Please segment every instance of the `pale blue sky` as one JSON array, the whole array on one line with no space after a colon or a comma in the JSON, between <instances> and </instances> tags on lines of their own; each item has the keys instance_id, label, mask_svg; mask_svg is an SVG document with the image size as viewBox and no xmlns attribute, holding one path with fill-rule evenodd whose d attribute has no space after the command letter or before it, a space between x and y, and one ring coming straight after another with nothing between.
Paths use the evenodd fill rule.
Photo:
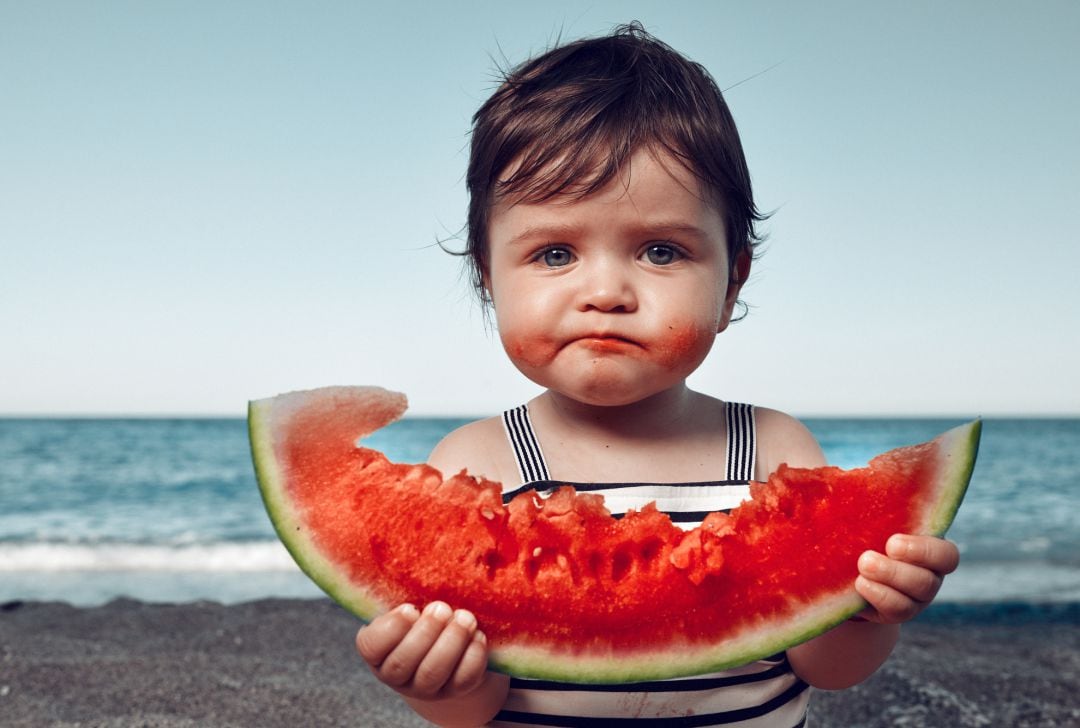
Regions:
<instances>
[{"instance_id":1,"label":"pale blue sky","mask_svg":"<svg viewBox=\"0 0 1080 728\"><path fill-rule=\"evenodd\" d=\"M492 88L492 56L520 61L558 36L593 35L634 18L671 45L707 66L724 88L772 67L726 94L743 136L761 208L774 210L768 248L745 291L751 316L725 333L691 384L716 396L759 403L801 414L1080 413L1080 186L1079 3L674 2L414 3L12 2L2 0L0 15L0 413L242 413L246 399L326 384L380 384L409 393L415 414L489 414L536 392L507 362L459 273L460 263L431 244L462 227L468 119Z\"/></svg>"}]
</instances>

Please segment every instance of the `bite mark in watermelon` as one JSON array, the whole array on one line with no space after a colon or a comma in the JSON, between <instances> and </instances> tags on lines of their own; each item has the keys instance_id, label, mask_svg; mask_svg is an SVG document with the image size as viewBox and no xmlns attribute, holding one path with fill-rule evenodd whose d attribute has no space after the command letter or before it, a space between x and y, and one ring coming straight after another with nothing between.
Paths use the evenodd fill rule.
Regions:
<instances>
[{"instance_id":1,"label":"bite mark in watermelon","mask_svg":"<svg viewBox=\"0 0 1080 728\"><path fill-rule=\"evenodd\" d=\"M751 499L727 514L713 513L694 531L682 531L652 505L615 520L604 507L602 497L561 487L547 499L528 492L503 505L500 484L463 473L446 478L431 466L391 463L382 453L356 445L357 440L403 416L406 397L374 387L335 387L286 394L249 403L249 427L254 463L265 505L281 540L307 575L343 606L366 622L403 601L421 605L437 599L474 612L489 641L492 668L515 675L584 683L627 682L678 677L734 667L784 650L843 622L866 606L853 587L858 556L867 549L881 550L894 532L942 536L952 521L972 474L981 428L979 420L949 431L927 443L889 451L858 470L780 468L766 482L751 485Z\"/></svg>"}]
</instances>

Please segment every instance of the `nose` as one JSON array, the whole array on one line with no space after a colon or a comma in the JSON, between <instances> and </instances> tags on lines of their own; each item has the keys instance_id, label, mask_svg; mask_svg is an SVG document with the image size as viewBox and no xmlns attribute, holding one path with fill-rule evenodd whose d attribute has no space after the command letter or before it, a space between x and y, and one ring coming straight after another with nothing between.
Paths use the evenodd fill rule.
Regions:
<instances>
[{"instance_id":1,"label":"nose","mask_svg":"<svg viewBox=\"0 0 1080 728\"><path fill-rule=\"evenodd\" d=\"M583 311L594 310L606 312L634 312L637 308L638 302L631 271L627 270L618 261L598 260L582 271L582 278L579 293L578 308Z\"/></svg>"}]
</instances>

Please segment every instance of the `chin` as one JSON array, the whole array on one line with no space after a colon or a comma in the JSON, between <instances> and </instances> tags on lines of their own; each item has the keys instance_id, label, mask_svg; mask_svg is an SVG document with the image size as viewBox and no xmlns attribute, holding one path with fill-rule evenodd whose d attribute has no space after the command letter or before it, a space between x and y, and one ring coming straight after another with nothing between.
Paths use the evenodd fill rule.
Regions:
<instances>
[{"instance_id":1,"label":"chin","mask_svg":"<svg viewBox=\"0 0 1080 728\"><path fill-rule=\"evenodd\" d=\"M618 407L633 404L645 398L643 397L626 395L622 396L614 395L604 395L602 396L593 394L581 396L576 396L572 393L568 395L580 402L587 405L599 407Z\"/></svg>"},{"instance_id":2,"label":"chin","mask_svg":"<svg viewBox=\"0 0 1080 728\"><path fill-rule=\"evenodd\" d=\"M593 386L579 386L570 391L563 390L565 394L585 404L596 406L615 407L633 404L647 399L665 390L667 386L657 389L655 380L650 382L651 386L641 386L641 383L614 383L608 382L598 383Z\"/></svg>"},{"instance_id":3,"label":"chin","mask_svg":"<svg viewBox=\"0 0 1080 728\"><path fill-rule=\"evenodd\" d=\"M641 367L637 362L630 368L605 358L585 364L577 364L554 371L549 368L532 368L519 361L514 361L515 365L530 380L543 387L585 405L603 407L616 407L629 405L648 399L685 381L685 375L660 367Z\"/></svg>"}]
</instances>

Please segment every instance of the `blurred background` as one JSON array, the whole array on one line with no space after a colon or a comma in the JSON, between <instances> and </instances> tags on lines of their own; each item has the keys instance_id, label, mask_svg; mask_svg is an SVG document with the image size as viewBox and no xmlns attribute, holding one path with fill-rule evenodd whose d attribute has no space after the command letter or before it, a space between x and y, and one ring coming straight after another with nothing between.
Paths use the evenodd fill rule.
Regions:
<instances>
[{"instance_id":1,"label":"blurred background","mask_svg":"<svg viewBox=\"0 0 1080 728\"><path fill-rule=\"evenodd\" d=\"M1078 140L1080 4L665 2L382 4L0 2L0 598L65 599L87 605L125 594L155 601L316 594L278 545L257 497L242 418L247 399L331 384L377 384L408 393L412 416L371 441L396 459L421 460L442 434L465 420L518 404L538 391L510 366L462 275L461 261L438 247L460 248L467 201L463 185L471 115L498 83L498 71L564 40L603 33L631 19L712 71L739 124L769 239L744 292L750 315L724 333L690 384L717 397L776 407L807 418L834 463L853 467L883 449L926 439L967 418L987 416L982 457L952 535L965 550L965 566L946 586L952 600L1075 599L1080 595L1080 539L1067 519L1080 505L1080 337Z\"/></svg>"},{"instance_id":2,"label":"blurred background","mask_svg":"<svg viewBox=\"0 0 1080 728\"><path fill-rule=\"evenodd\" d=\"M242 414L246 399L327 384L379 384L408 393L414 415L485 415L530 397L536 389L509 366L460 273L460 260L439 250L438 240L455 247L465 219L464 175L471 115L497 84L497 67L517 63L562 39L599 34L632 19L710 70L726 94L739 125L770 240L744 292L751 315L724 334L692 383L706 392L802 414L1075 414L1080 412L1080 290L1073 281L1080 264L1080 144L1077 139L1080 8L1076 3L640 2L457 3L446 8L423 3L82 3L0 3L0 349L0 414Z\"/></svg>"}]
</instances>

